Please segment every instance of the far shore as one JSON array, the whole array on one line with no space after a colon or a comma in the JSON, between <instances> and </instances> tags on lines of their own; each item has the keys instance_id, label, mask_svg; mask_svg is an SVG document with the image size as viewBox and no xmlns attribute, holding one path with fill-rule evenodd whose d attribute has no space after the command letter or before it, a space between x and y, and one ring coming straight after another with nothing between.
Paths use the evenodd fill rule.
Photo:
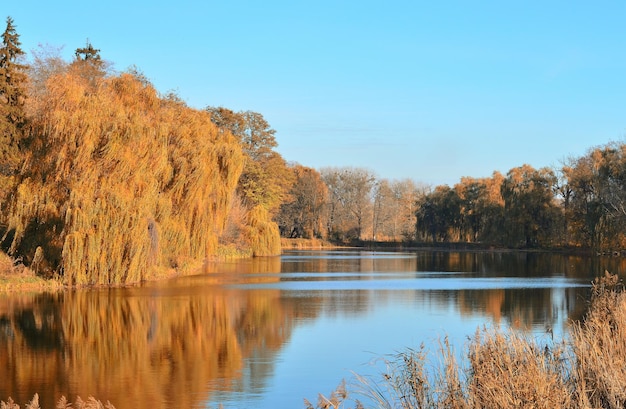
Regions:
<instances>
[{"instance_id":1,"label":"far shore","mask_svg":"<svg viewBox=\"0 0 626 409\"><path fill-rule=\"evenodd\" d=\"M479 243L432 243L398 242L356 241L351 243L339 244L319 239L305 239L299 238L293 239L281 238L281 245L283 250L319 250L342 249L356 249L402 251L449 251L474 252L478 251L495 252L509 252L513 251L528 252L550 252L580 255L592 255L589 250L578 248L522 249L501 248ZM0 252L0 294L21 292L32 293L59 291L69 288L56 278L42 278L28 268L20 264L16 264L12 259ZM150 281L163 280L186 274L187 273L171 269L150 279ZM607 255L618 256L624 256L623 252L613 252ZM194 271L194 267L189 267L184 271Z\"/></svg>"}]
</instances>

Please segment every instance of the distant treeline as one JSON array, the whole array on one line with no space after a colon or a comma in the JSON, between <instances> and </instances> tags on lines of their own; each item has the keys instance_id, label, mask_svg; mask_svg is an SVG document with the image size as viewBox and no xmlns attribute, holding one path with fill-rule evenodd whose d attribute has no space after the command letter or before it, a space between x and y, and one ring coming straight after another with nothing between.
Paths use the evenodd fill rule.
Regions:
<instances>
[{"instance_id":1,"label":"distant treeline","mask_svg":"<svg viewBox=\"0 0 626 409\"><path fill-rule=\"evenodd\" d=\"M579 158L570 158L558 169L535 169L528 165L513 168L505 175L495 172L491 178L478 179L464 178L453 187L439 186L420 200L417 215L417 237L423 240L480 242L516 248L576 248L601 252L614 252L624 250L626 242L626 144L611 143L604 146L591 149L587 154Z\"/></svg>"},{"instance_id":2,"label":"distant treeline","mask_svg":"<svg viewBox=\"0 0 626 409\"><path fill-rule=\"evenodd\" d=\"M528 165L513 168L505 175L495 171L491 177L481 178L464 177L454 186L443 185L432 188L419 185L409 180L391 182L385 179L378 179L369 170L356 168L324 168L315 180L321 180L320 192L326 187L325 198L304 217L293 208L302 209L303 197L313 197L310 189L296 188L291 192L296 201L282 205L278 220L282 233L298 237L316 236L345 242L364 241L396 241L427 243L479 243L483 245L513 248L574 249L604 253L626 250L626 143L609 143L604 146L592 148L583 156L566 160L559 169L546 168L536 169ZM314 176L306 176L310 181Z\"/></svg>"}]
</instances>

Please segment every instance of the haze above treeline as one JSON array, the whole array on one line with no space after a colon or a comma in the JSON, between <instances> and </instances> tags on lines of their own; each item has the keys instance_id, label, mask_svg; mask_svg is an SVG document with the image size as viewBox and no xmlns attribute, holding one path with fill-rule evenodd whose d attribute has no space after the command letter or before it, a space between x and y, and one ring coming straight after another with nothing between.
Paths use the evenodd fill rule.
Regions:
<instances>
[{"instance_id":1,"label":"haze above treeline","mask_svg":"<svg viewBox=\"0 0 626 409\"><path fill-rule=\"evenodd\" d=\"M317 169L290 162L278 153L275 132L261 113L210 106L200 110L189 107L175 92L159 93L140 70L135 67L117 73L90 42L76 49L71 62L60 57L58 49L44 47L27 54L20 48L19 36L12 19L8 17L0 51L0 86L1 104L0 234L3 250L41 275L59 277L68 285L105 285L136 282L176 271L182 271L207 258L277 255L281 253L281 238L299 238L357 244L365 241L406 243L461 242L516 248L561 248L601 251L620 251L625 245L626 207L626 147L618 142L590 149L587 155L566 160L561 169L551 169L520 165L503 174L497 171L487 178L464 177L454 186L429 187L414 182L421 175L409 175L403 180L386 180L365 167L332 167Z\"/></svg>"}]
</instances>

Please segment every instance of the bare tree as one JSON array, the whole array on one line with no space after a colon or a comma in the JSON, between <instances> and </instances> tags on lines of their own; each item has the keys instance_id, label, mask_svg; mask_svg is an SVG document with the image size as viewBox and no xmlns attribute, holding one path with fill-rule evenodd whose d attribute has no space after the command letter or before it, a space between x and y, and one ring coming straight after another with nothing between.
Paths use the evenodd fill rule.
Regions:
<instances>
[{"instance_id":1,"label":"bare tree","mask_svg":"<svg viewBox=\"0 0 626 409\"><path fill-rule=\"evenodd\" d=\"M329 236L339 239L364 239L365 230L370 226L372 207L372 191L376 179L374 174L370 170L362 168L342 167L344 168L325 168L321 170L322 177L329 190L329 211L328 228Z\"/></svg>"}]
</instances>

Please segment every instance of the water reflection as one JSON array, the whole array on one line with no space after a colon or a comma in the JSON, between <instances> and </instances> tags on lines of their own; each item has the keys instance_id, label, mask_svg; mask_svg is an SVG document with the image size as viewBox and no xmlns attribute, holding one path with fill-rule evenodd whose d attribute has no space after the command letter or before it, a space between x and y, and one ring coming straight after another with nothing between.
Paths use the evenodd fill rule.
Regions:
<instances>
[{"instance_id":1,"label":"water reflection","mask_svg":"<svg viewBox=\"0 0 626 409\"><path fill-rule=\"evenodd\" d=\"M451 331L470 331L483 321L531 331L565 331L568 320L580 318L584 311L589 281L606 269L623 275L626 262L617 258L600 259L531 253L408 252L394 253L348 251L322 252L294 252L278 257L206 265L201 274L148 284L141 287L68 292L60 294L0 296L0 367L5 370L0 386L0 399L12 398L25 403L38 391L42 407L54 407L58 397L93 396L113 402L117 408L202 407L210 402L225 402L226 407L273 407L291 400L300 406L303 397L310 398L335 386L345 373L333 377L331 358L344 369L357 370L354 366L364 362L363 351L393 352L396 348L423 341L422 335L433 326Z\"/></svg>"},{"instance_id":2,"label":"water reflection","mask_svg":"<svg viewBox=\"0 0 626 409\"><path fill-rule=\"evenodd\" d=\"M53 407L60 396L94 396L112 401L117 408L195 407L211 395L205 386L213 380L216 387L230 389L241 375L244 357L257 354L269 356L284 343L290 332L294 310L283 304L276 290L251 292L223 289L212 284L213 276L198 286L196 276L139 288L94 290L18 297L4 300L0 308L0 363L6 375L0 383L0 397L12 396L17 402L28 402L36 391L41 395L41 407ZM251 379L262 381L267 378L267 368L252 368Z\"/></svg>"}]
</instances>

